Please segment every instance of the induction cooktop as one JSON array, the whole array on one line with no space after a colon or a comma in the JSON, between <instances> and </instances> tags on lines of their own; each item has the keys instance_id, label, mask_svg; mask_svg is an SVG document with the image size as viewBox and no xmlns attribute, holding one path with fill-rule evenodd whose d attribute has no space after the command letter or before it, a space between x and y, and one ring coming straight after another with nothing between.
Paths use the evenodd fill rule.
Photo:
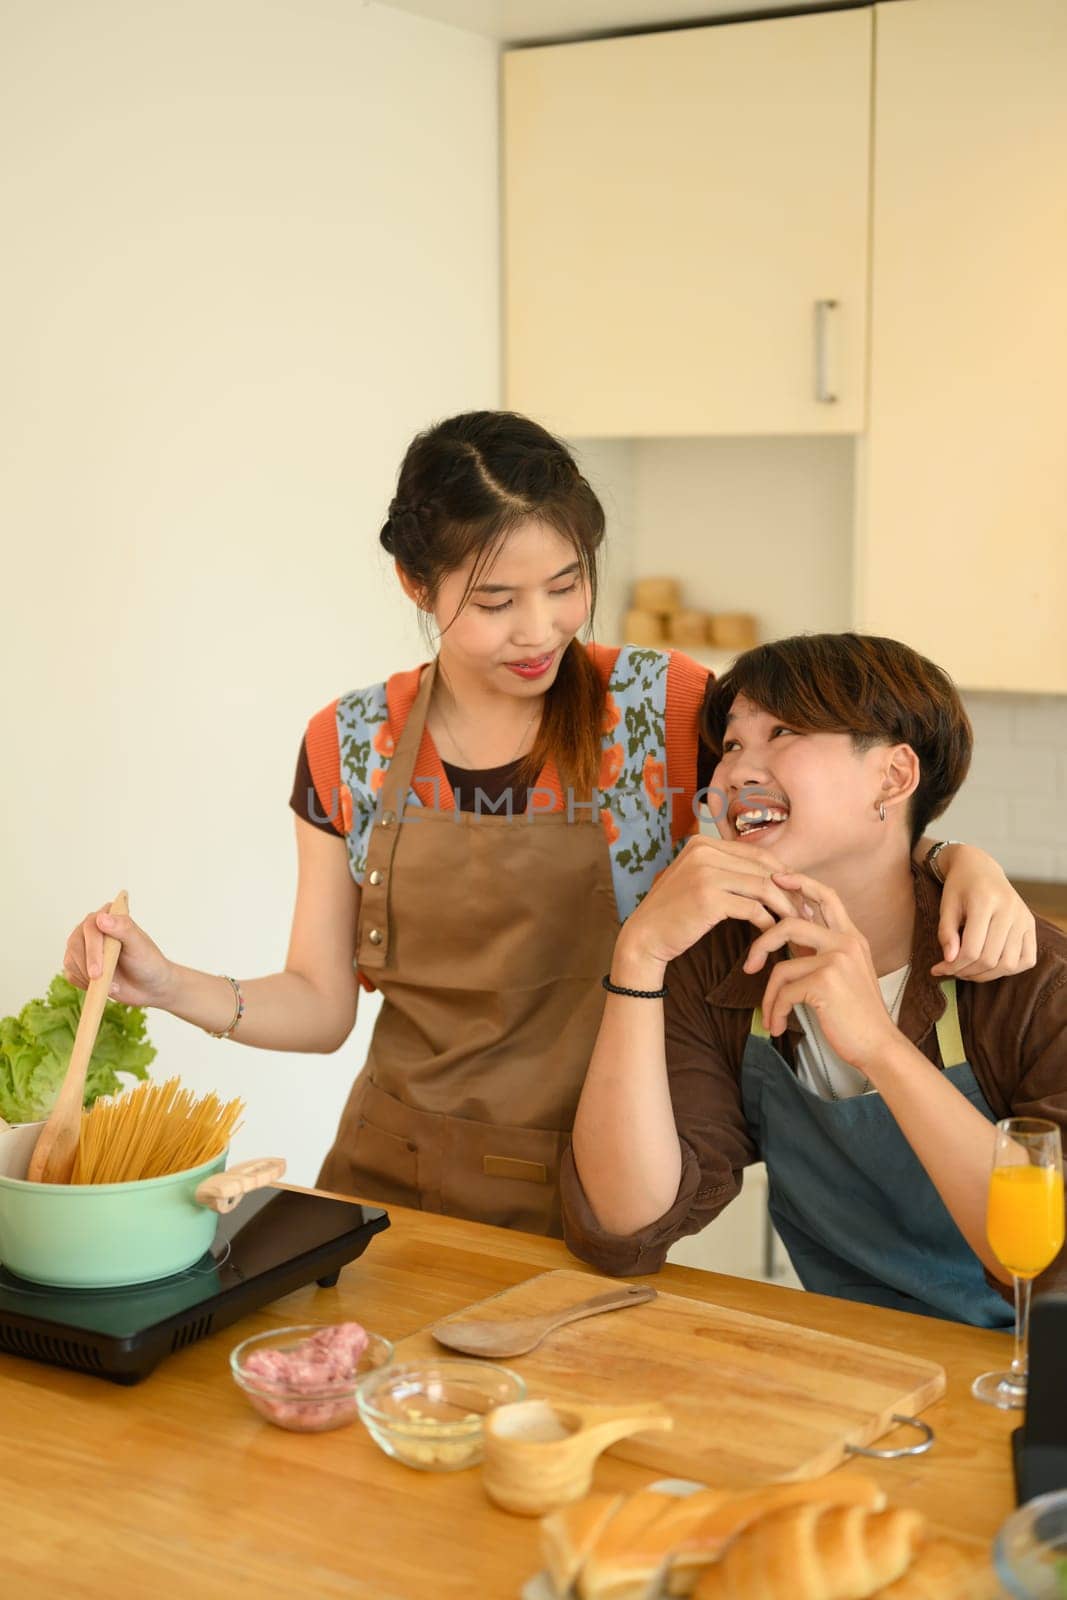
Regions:
<instances>
[{"instance_id":1,"label":"induction cooktop","mask_svg":"<svg viewBox=\"0 0 1067 1600\"><path fill-rule=\"evenodd\" d=\"M336 1284L341 1268L362 1254L373 1236L390 1225L385 1211L317 1194L269 1187L244 1197L232 1213L220 1218L214 1245L197 1263L179 1274L147 1284L97 1290L52 1288L22 1279L0 1265L0 1351L77 1370L124 1384L137 1383L168 1355L232 1323L253 1310L313 1281L326 1288Z\"/></svg>"}]
</instances>

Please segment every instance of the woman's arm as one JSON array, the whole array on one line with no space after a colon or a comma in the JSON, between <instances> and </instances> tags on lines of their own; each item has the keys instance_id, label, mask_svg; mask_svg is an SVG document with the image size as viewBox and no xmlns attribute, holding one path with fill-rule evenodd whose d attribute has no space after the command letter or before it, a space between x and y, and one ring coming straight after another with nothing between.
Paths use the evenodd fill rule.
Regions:
<instances>
[{"instance_id":1,"label":"woman's arm","mask_svg":"<svg viewBox=\"0 0 1067 1600\"><path fill-rule=\"evenodd\" d=\"M986 982L1031 969L1036 962L1036 928L1034 916L1011 885L999 864L981 848L961 843L947 843L940 852L932 876L940 875L944 885L938 933L944 960L931 970L938 977L957 976L972 982ZM922 867L935 841L924 837L915 845L913 860Z\"/></svg>"},{"instance_id":2,"label":"woman's arm","mask_svg":"<svg viewBox=\"0 0 1067 1600\"><path fill-rule=\"evenodd\" d=\"M298 885L286 965L281 973L240 983L246 1009L232 1040L259 1048L327 1053L337 1049L351 1031L356 1016L358 989L354 963L360 892L349 871L344 843L297 817ZM227 979L172 962L131 918L110 918L105 910L85 918L69 939L63 968L72 982L83 989L100 968L105 932L123 942L111 996L128 1005L154 1006L202 1028L218 1033L229 1025L234 1011L234 993Z\"/></svg>"}]
</instances>

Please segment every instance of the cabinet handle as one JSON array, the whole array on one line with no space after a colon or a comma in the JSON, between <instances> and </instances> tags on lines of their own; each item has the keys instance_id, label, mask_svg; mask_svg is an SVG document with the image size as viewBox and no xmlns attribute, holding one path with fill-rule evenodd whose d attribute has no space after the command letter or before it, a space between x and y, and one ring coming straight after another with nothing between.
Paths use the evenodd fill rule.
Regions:
<instances>
[{"instance_id":1,"label":"cabinet handle","mask_svg":"<svg viewBox=\"0 0 1067 1600\"><path fill-rule=\"evenodd\" d=\"M837 402L838 395L831 391L828 370L828 330L829 314L838 308L838 301L834 299L820 299L815 302L815 400L821 404L833 404Z\"/></svg>"}]
</instances>

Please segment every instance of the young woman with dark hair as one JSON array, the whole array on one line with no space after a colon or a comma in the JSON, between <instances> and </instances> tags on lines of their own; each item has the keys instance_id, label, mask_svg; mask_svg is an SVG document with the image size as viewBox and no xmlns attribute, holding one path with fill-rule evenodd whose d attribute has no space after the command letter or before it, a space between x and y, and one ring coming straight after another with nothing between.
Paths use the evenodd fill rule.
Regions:
<instances>
[{"instance_id":1,"label":"young woman with dark hair","mask_svg":"<svg viewBox=\"0 0 1067 1600\"><path fill-rule=\"evenodd\" d=\"M442 421L412 441L379 539L438 646L431 662L335 700L309 721L293 788L300 878L285 971L244 984L175 965L130 920L88 916L68 941L66 968L83 985L100 958L102 929L124 941L114 993L128 1003L155 1005L208 1029L260 1048L335 1051L354 1026L359 981L383 996L366 1064L355 1084L319 1181L335 1190L540 1231L559 1232L558 1168L603 1007L602 979L620 926L695 826L699 717L709 675L681 654L582 643L592 620L605 515L569 449L535 423L507 412L473 412ZM957 845L948 853L955 922L946 932L945 955L996 972L1011 954L998 927L987 937L986 906L1023 932L1031 920L994 862Z\"/></svg>"},{"instance_id":2,"label":"young woman with dark hair","mask_svg":"<svg viewBox=\"0 0 1067 1600\"><path fill-rule=\"evenodd\" d=\"M745 1165L766 1161L772 1216L804 1285L820 1292L992 1326L1010 1324L1007 1277L986 1241L985 1210L997 1118L1034 1115L1067 1125L1067 938L1046 924L1037 925L1036 961L1020 976L978 985L940 959L937 886L913 865L914 842L953 797L970 766L971 729L958 695L941 669L895 641L844 634L786 639L745 653L711 690L704 713L721 835L736 847L728 859L706 839L692 839L624 926L612 961L609 999L580 1102L563 1180L565 1228L575 1253L614 1273L656 1271L673 1240L706 1226L738 1192ZM1045 1281L1064 1277L1062 1257Z\"/></svg>"}]
</instances>

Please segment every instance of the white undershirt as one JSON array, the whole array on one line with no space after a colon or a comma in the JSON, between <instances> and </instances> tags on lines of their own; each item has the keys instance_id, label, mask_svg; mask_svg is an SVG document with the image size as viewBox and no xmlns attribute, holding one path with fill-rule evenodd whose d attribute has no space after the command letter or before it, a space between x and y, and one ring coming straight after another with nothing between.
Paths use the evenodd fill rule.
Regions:
<instances>
[{"instance_id":1,"label":"white undershirt","mask_svg":"<svg viewBox=\"0 0 1067 1600\"><path fill-rule=\"evenodd\" d=\"M806 1006L796 1006L796 1013L804 1031L804 1038L796 1044L797 1078L809 1090L825 1100L849 1098L866 1092L870 1087L867 1077L836 1054L826 1039L812 1011ZM894 1023L898 1018L905 985L903 977L908 967L903 967L878 979L884 1003ZM833 1087L833 1095L827 1086L827 1076ZM818 1048L822 1053L820 1063Z\"/></svg>"}]
</instances>

